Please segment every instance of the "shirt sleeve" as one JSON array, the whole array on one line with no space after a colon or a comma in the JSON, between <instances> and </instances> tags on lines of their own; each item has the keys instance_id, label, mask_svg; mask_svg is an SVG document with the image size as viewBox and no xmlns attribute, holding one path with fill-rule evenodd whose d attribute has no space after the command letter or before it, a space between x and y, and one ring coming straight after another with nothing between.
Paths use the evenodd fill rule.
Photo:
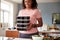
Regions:
<instances>
[{"instance_id":1,"label":"shirt sleeve","mask_svg":"<svg viewBox=\"0 0 60 40\"><path fill-rule=\"evenodd\" d=\"M35 12L35 16L36 18L40 18L41 16L41 11L38 10L38 8Z\"/></svg>"}]
</instances>

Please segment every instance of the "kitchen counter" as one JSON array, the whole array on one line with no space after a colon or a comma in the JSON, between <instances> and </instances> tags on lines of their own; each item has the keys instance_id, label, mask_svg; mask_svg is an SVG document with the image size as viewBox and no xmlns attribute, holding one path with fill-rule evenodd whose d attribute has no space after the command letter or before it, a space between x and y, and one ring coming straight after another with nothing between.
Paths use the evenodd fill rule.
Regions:
<instances>
[{"instance_id":1,"label":"kitchen counter","mask_svg":"<svg viewBox=\"0 0 60 40\"><path fill-rule=\"evenodd\" d=\"M53 33L60 34L60 30L58 31L41 31L38 33Z\"/></svg>"},{"instance_id":2,"label":"kitchen counter","mask_svg":"<svg viewBox=\"0 0 60 40\"><path fill-rule=\"evenodd\" d=\"M21 38L17 38L5 37L0 37L0 40L33 40L31 39Z\"/></svg>"}]
</instances>

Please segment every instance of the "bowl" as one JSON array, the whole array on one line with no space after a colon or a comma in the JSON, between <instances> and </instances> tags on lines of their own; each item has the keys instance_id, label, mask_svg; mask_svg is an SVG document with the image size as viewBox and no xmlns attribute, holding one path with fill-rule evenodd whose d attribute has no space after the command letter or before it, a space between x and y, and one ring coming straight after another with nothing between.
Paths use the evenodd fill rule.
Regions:
<instances>
[{"instance_id":1,"label":"bowl","mask_svg":"<svg viewBox=\"0 0 60 40\"><path fill-rule=\"evenodd\" d=\"M35 40L43 40L43 37L36 36L32 36L32 39Z\"/></svg>"}]
</instances>

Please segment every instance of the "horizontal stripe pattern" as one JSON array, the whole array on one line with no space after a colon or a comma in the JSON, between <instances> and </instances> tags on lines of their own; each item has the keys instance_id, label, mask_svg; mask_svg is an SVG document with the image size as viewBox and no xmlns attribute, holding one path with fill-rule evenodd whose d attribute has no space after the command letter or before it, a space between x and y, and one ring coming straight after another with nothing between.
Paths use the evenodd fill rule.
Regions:
<instances>
[{"instance_id":1,"label":"horizontal stripe pattern","mask_svg":"<svg viewBox=\"0 0 60 40\"><path fill-rule=\"evenodd\" d=\"M17 30L26 30L28 25L30 21L30 17L28 16L21 16L17 17Z\"/></svg>"}]
</instances>

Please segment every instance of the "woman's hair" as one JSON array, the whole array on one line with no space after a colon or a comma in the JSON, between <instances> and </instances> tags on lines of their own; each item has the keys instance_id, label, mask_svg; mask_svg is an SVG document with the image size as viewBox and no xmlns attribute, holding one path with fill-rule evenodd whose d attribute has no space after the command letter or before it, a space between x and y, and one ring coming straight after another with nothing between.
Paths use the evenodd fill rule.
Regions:
<instances>
[{"instance_id":1,"label":"woman's hair","mask_svg":"<svg viewBox=\"0 0 60 40\"><path fill-rule=\"evenodd\" d=\"M38 5L36 1L37 0L31 0L31 4L32 2L31 7L32 9L36 9ZM23 9L27 8L26 7L24 1L24 0L22 2Z\"/></svg>"}]
</instances>

